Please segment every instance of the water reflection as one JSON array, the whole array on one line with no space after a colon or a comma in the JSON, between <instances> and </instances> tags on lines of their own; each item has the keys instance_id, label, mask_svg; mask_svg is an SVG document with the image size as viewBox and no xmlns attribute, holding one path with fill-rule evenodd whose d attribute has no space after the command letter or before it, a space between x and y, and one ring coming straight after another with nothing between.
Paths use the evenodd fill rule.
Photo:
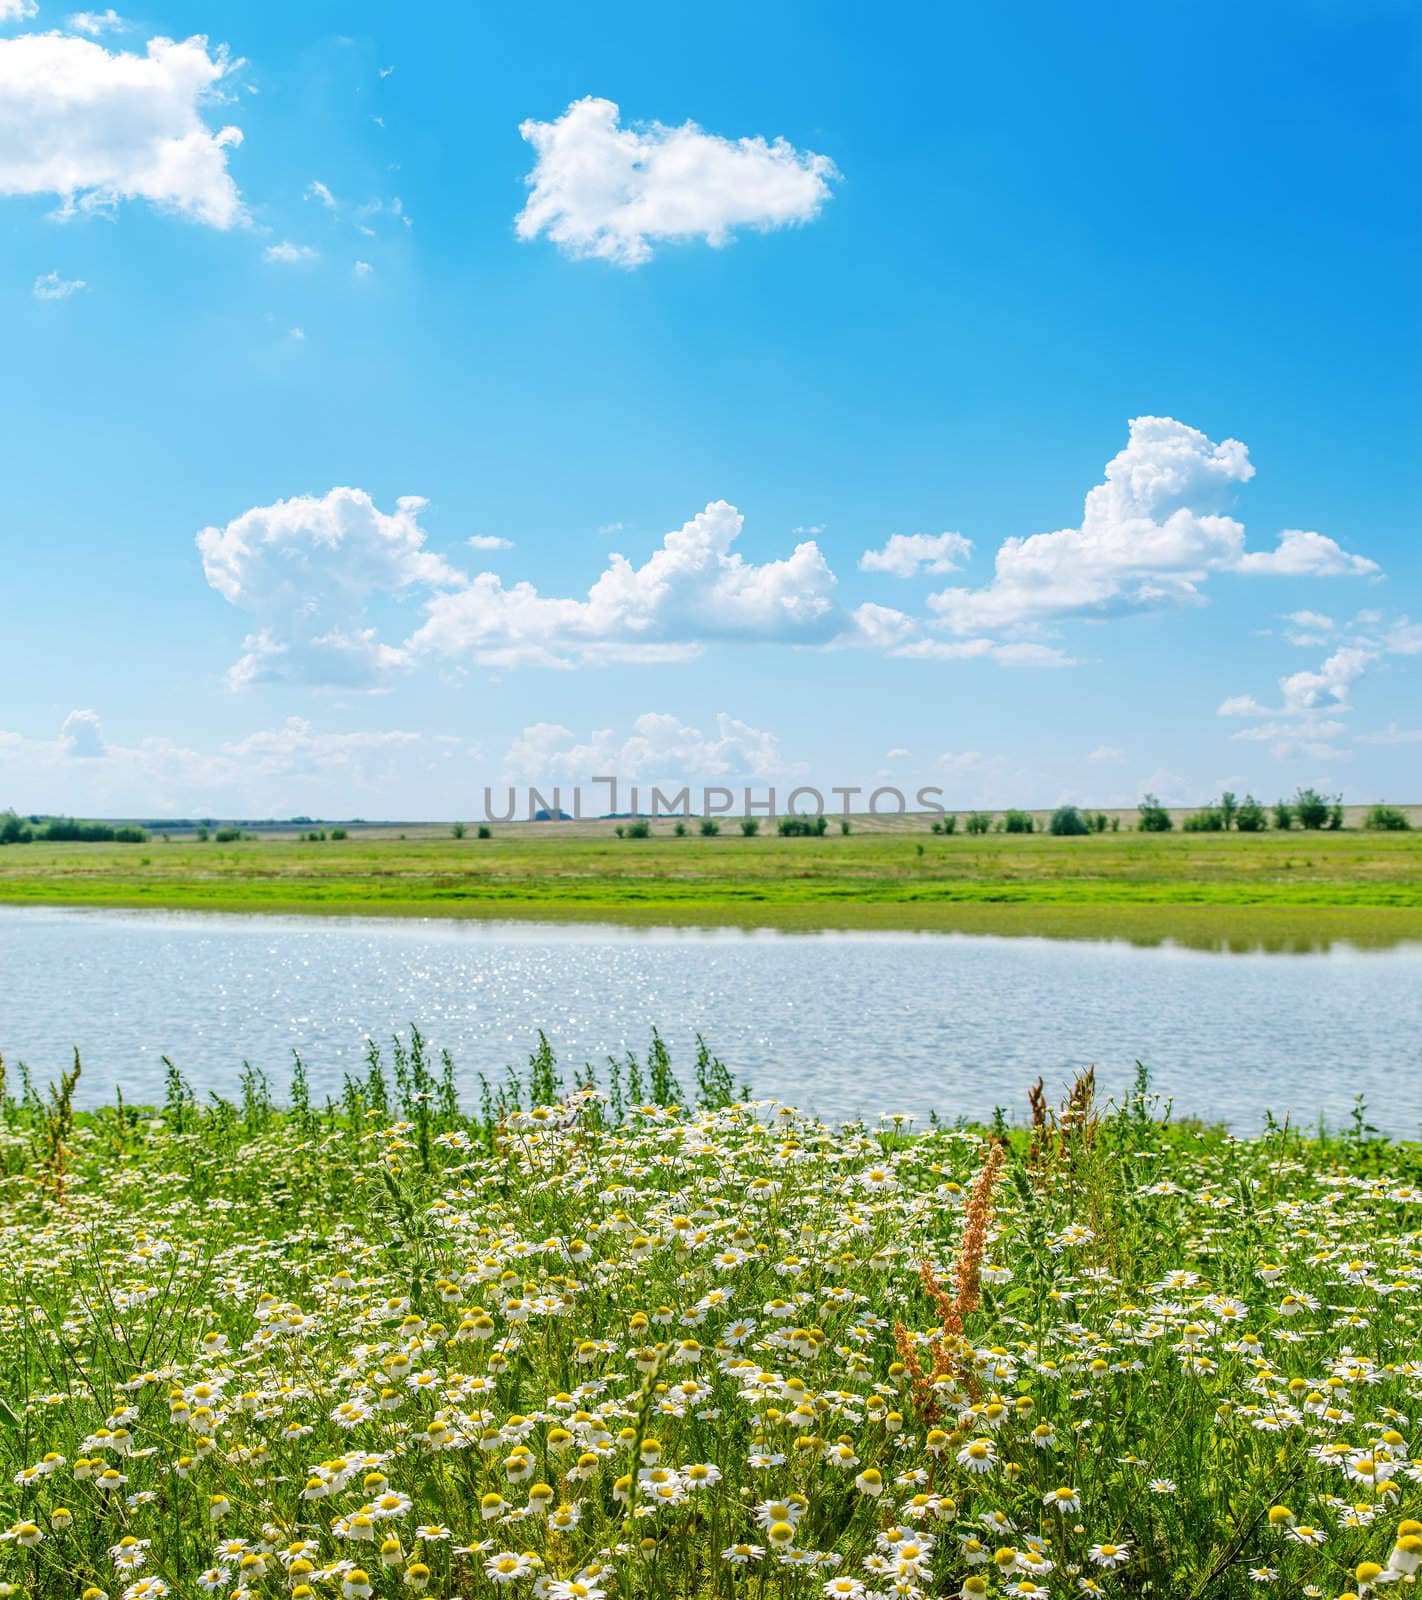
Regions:
<instances>
[{"instance_id":1,"label":"water reflection","mask_svg":"<svg viewBox=\"0 0 1422 1600\"><path fill-rule=\"evenodd\" d=\"M338 1092L345 1071L356 1069L367 1034L383 1038L413 1022L455 1057L464 1089L524 1058L541 1028L569 1067L643 1047L656 1024L685 1070L698 1032L752 1085L833 1117L898 1109L986 1118L996 1104L1020 1108L1026 1085L1042 1072L1050 1089L1091 1063L1106 1093L1125 1090L1139 1057L1181 1112L1254 1128L1267 1108L1300 1121L1345 1119L1356 1092L1367 1094L1372 1120L1396 1134L1417 1132L1414 1110L1399 1090L1422 1066L1422 945L1365 950L1281 930L1269 950L1220 930L1203 950L1135 928L1117 942L955 934L784 934L467 922L278 918L0 909L0 1051L49 1077L78 1043L88 1103L111 1098L118 1083L130 1101L161 1099L165 1052L200 1090L234 1094L244 1058L284 1080L293 1047L307 1060L314 1093Z\"/></svg>"}]
</instances>

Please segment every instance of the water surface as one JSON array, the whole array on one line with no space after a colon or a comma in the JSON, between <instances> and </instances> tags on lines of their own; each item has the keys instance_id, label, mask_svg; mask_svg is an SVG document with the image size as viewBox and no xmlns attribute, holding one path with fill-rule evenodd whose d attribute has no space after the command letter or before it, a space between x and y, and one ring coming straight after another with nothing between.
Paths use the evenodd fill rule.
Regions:
<instances>
[{"instance_id":1,"label":"water surface","mask_svg":"<svg viewBox=\"0 0 1422 1600\"><path fill-rule=\"evenodd\" d=\"M244 1058L285 1084L293 1047L302 1051L315 1093L338 1092L344 1072L358 1066L368 1034L383 1039L415 1022L434 1044L451 1050L470 1105L476 1076L524 1061L541 1027L566 1066L643 1048L655 1023L687 1081L697 1032L755 1089L834 1118L896 1110L985 1117L999 1104L1020 1115L1026 1086L1041 1072L1053 1088L1090 1063L1108 1092L1125 1089L1140 1058L1179 1111L1254 1130L1267 1108L1300 1121L1345 1121L1357 1092L1367 1095L1371 1120L1390 1134L1417 1135L1422 1118L1414 1091L1422 1064L1422 946L1287 954L1210 952L1119 943L933 934L743 932L404 920L296 918L0 907L0 1049L11 1063L24 1059L39 1079L55 1076L75 1044L83 1055L82 1104L109 1101L117 1084L131 1102L162 1100L162 1054L170 1055L197 1089L234 1096Z\"/></svg>"}]
</instances>

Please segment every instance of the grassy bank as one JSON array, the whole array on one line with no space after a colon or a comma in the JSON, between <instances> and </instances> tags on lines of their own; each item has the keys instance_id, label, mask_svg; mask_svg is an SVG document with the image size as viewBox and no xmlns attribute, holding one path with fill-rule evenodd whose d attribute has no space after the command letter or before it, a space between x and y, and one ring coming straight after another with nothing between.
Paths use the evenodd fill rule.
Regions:
<instances>
[{"instance_id":1,"label":"grassy bank","mask_svg":"<svg viewBox=\"0 0 1422 1600\"><path fill-rule=\"evenodd\" d=\"M1088 1081L1026 1131L819 1127L770 1102L735 1103L725 1070L703 1058L695 1091L653 1057L612 1098L562 1091L545 1055L534 1090L464 1115L439 1073L406 1053L317 1108L297 1080L286 1112L249 1076L242 1105L198 1106L176 1075L161 1111L108 1110L70 1119L64 1099L3 1105L0 1189L0 1580L22 1595L155 1600L168 1593L355 1600L496 1593L560 1600L696 1600L706 1597L1160 1595L1230 1600L1276 1580L1280 1594L1359 1594L1416 1563L1422 1490L1414 1467L1422 1149L1377 1143L1361 1124L1339 1138L1303 1139L1281 1128L1250 1141L1172 1125L1144 1093L1119 1111L1094 1105Z\"/></svg>"},{"instance_id":2,"label":"grassy bank","mask_svg":"<svg viewBox=\"0 0 1422 1600\"><path fill-rule=\"evenodd\" d=\"M267 837L222 844L177 838L138 845L33 844L0 851L0 902L232 911L525 918L801 928L904 928L1181 938L1201 943L1290 943L1339 937L1371 944L1422 936L1422 835L1354 832L1239 835L1121 833L1061 839L1043 835L934 836L924 828L806 839L676 836L664 822L650 839L623 839L553 826L498 829L490 839L362 834L342 840Z\"/></svg>"}]
</instances>

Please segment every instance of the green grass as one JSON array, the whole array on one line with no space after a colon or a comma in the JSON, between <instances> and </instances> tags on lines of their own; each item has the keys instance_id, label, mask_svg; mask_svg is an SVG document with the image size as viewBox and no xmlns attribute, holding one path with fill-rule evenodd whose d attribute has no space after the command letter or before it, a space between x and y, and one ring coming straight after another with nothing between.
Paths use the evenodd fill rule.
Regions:
<instances>
[{"instance_id":1,"label":"green grass","mask_svg":"<svg viewBox=\"0 0 1422 1600\"><path fill-rule=\"evenodd\" d=\"M905 828L815 839L674 837L663 822L650 840L617 840L608 830L507 827L488 840L367 832L324 844L271 836L230 844L154 840L145 846L27 845L0 850L0 902L252 912L373 914L820 928L903 928L1180 940L1213 945L1305 945L1338 938L1373 945L1422 936L1422 834L1320 833L1229 835L941 836Z\"/></svg>"},{"instance_id":2,"label":"green grass","mask_svg":"<svg viewBox=\"0 0 1422 1600\"><path fill-rule=\"evenodd\" d=\"M733 1104L725 1071L704 1058L691 1096L657 1056L540 1116L507 1087L475 1117L456 1106L451 1083L407 1046L320 1108L298 1080L285 1112L251 1073L240 1104L199 1104L175 1075L164 1108L71 1114L65 1097L0 1101L0 1585L34 1600L243 1594L253 1600L395 1600L500 1594L508 1600L818 1600L832 1578L874 1593L919 1597L1089 1593L1242 1600L1272 1578L1281 1596L1364 1591L1374 1568L1412 1560L1407 1521L1422 1512L1416 1468L1422 1148L1375 1141L1364 1126L1312 1139L1277 1127L1252 1140L1170 1123L1144 1090L1119 1111L1094 1105L1089 1087L995 1148L985 1129L825 1128L766 1102ZM556 1065L538 1058L539 1100L558 1100Z\"/></svg>"}]
</instances>

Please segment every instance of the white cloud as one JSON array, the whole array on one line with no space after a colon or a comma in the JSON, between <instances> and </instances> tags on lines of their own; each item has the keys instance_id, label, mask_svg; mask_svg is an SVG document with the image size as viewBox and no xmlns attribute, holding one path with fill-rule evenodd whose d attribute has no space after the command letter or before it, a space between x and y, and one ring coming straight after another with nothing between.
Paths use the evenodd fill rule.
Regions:
<instances>
[{"instance_id":1,"label":"white cloud","mask_svg":"<svg viewBox=\"0 0 1422 1600\"><path fill-rule=\"evenodd\" d=\"M1345 732L1346 724L1336 719L1312 718L1302 722L1268 722L1239 730L1231 736L1234 740L1260 742L1286 740L1293 744L1306 735L1322 740Z\"/></svg>"},{"instance_id":2,"label":"white cloud","mask_svg":"<svg viewBox=\"0 0 1422 1600\"><path fill-rule=\"evenodd\" d=\"M1372 651L1348 645L1328 657L1316 671L1302 671L1280 678L1285 713L1310 711L1327 702L1337 705L1347 705L1351 686L1375 657Z\"/></svg>"},{"instance_id":3,"label":"white cloud","mask_svg":"<svg viewBox=\"0 0 1422 1600\"><path fill-rule=\"evenodd\" d=\"M66 280L55 270L36 278L32 287L32 293L35 298L48 301L62 300L88 287L84 279Z\"/></svg>"},{"instance_id":4,"label":"white cloud","mask_svg":"<svg viewBox=\"0 0 1422 1600\"><path fill-rule=\"evenodd\" d=\"M109 8L102 12L83 11L68 15L67 22L70 29L96 38L107 32L124 31L131 25L113 9Z\"/></svg>"},{"instance_id":5,"label":"white cloud","mask_svg":"<svg viewBox=\"0 0 1422 1600\"><path fill-rule=\"evenodd\" d=\"M313 261L318 258L318 251L311 246L293 244L289 240L267 247L264 251L264 259L270 263L293 264Z\"/></svg>"},{"instance_id":6,"label":"white cloud","mask_svg":"<svg viewBox=\"0 0 1422 1600\"><path fill-rule=\"evenodd\" d=\"M354 276L358 278L365 278L371 275L374 270L370 262L362 260L357 260L354 264L352 270Z\"/></svg>"},{"instance_id":7,"label":"white cloud","mask_svg":"<svg viewBox=\"0 0 1422 1600\"><path fill-rule=\"evenodd\" d=\"M80 758L92 759L102 757L106 751L99 718L94 710L73 710L66 717L61 729L60 744L68 754Z\"/></svg>"},{"instance_id":8,"label":"white cloud","mask_svg":"<svg viewBox=\"0 0 1422 1600\"><path fill-rule=\"evenodd\" d=\"M1275 551L1244 553L1235 568L1241 573L1289 576L1371 575L1380 572L1378 564L1364 557L1347 553L1336 541L1316 532L1288 528L1281 532Z\"/></svg>"},{"instance_id":9,"label":"white cloud","mask_svg":"<svg viewBox=\"0 0 1422 1600\"><path fill-rule=\"evenodd\" d=\"M1217 715L1225 717L1247 717L1266 716L1272 714L1251 695L1246 694L1227 698L1218 708Z\"/></svg>"},{"instance_id":10,"label":"white cloud","mask_svg":"<svg viewBox=\"0 0 1422 1600\"><path fill-rule=\"evenodd\" d=\"M1341 759L1347 752L1332 742L1347 729L1337 713L1348 710L1352 686L1378 656L1374 650L1357 645L1341 645L1315 669L1301 671L1280 677L1281 705L1269 708L1248 694L1229 697L1217 708L1220 716L1250 720L1253 725L1238 730L1231 737L1238 741L1267 743L1275 759L1299 757L1321 760Z\"/></svg>"},{"instance_id":11,"label":"white cloud","mask_svg":"<svg viewBox=\"0 0 1422 1600\"><path fill-rule=\"evenodd\" d=\"M913 756L911 750L903 747L896 747L886 752L886 759L895 760L909 759Z\"/></svg>"},{"instance_id":12,"label":"white cloud","mask_svg":"<svg viewBox=\"0 0 1422 1600\"><path fill-rule=\"evenodd\" d=\"M331 190L322 182L318 180L312 180L308 185L306 192L306 198L315 199L327 209L336 209L337 202Z\"/></svg>"},{"instance_id":13,"label":"white cloud","mask_svg":"<svg viewBox=\"0 0 1422 1600\"><path fill-rule=\"evenodd\" d=\"M1357 742L1361 744L1385 746L1422 743L1422 729L1409 730L1400 728L1396 722L1391 722L1386 729L1371 733L1358 735Z\"/></svg>"},{"instance_id":14,"label":"white cloud","mask_svg":"<svg viewBox=\"0 0 1422 1600\"><path fill-rule=\"evenodd\" d=\"M828 197L837 172L830 158L796 150L783 139L745 138L733 140L708 134L690 121L676 128L654 123L622 127L616 103L590 97L575 101L555 122L524 121L519 132L536 150L536 165L526 181L532 192L515 225L520 238L531 239L545 232L571 258L599 258L630 269L651 259L654 242L701 239L718 248L729 243L738 226L764 230L813 220Z\"/></svg>"},{"instance_id":15,"label":"white cloud","mask_svg":"<svg viewBox=\"0 0 1422 1600\"><path fill-rule=\"evenodd\" d=\"M799 543L789 557L755 565L730 549L744 524L740 512L726 501L715 501L677 530L639 568L617 553L583 598L547 597L526 581L507 589L495 573L481 573L465 586L435 596L429 603L427 620L408 642L413 650L448 656L468 654L489 665L534 664L568 666L580 661L685 659L707 641L728 638L818 644L829 643L846 623L831 597L836 581L814 541Z\"/></svg>"},{"instance_id":16,"label":"white cloud","mask_svg":"<svg viewBox=\"0 0 1422 1600\"><path fill-rule=\"evenodd\" d=\"M422 734L396 730L367 730L333 733L318 733L307 720L293 715L278 729L260 731L221 746L222 755L245 768L253 768L264 777L304 777L319 773L353 777L358 786L367 786L373 781L370 757L397 757L422 742Z\"/></svg>"},{"instance_id":17,"label":"white cloud","mask_svg":"<svg viewBox=\"0 0 1422 1600\"><path fill-rule=\"evenodd\" d=\"M1285 620L1291 625L1286 631L1286 637L1290 643L1300 647L1315 647L1327 643L1329 637L1335 630L1335 622L1330 616L1307 610L1301 610L1287 614Z\"/></svg>"},{"instance_id":18,"label":"white cloud","mask_svg":"<svg viewBox=\"0 0 1422 1600\"><path fill-rule=\"evenodd\" d=\"M957 570L972 552L972 542L959 533L947 532L937 535L891 535L881 550L865 550L859 561L860 571L884 573L907 579L920 572L944 574Z\"/></svg>"},{"instance_id":19,"label":"white cloud","mask_svg":"<svg viewBox=\"0 0 1422 1600\"><path fill-rule=\"evenodd\" d=\"M888 649L903 642L916 626L914 619L906 613L871 602L864 602L850 613L850 627L836 642L843 645L857 644L880 649Z\"/></svg>"},{"instance_id":20,"label":"white cloud","mask_svg":"<svg viewBox=\"0 0 1422 1600\"><path fill-rule=\"evenodd\" d=\"M514 548L513 542L505 538L488 535L472 535L465 541L470 548L479 551L491 551L506 550Z\"/></svg>"},{"instance_id":21,"label":"white cloud","mask_svg":"<svg viewBox=\"0 0 1422 1600\"><path fill-rule=\"evenodd\" d=\"M1066 667L1075 664L1075 660L1057 647L1033 642L1000 642L984 637L949 642L938 639L920 639L900 646L890 651L893 656L905 659L944 662L987 658L1008 666Z\"/></svg>"},{"instance_id":22,"label":"white cloud","mask_svg":"<svg viewBox=\"0 0 1422 1600\"><path fill-rule=\"evenodd\" d=\"M511 776L531 781L562 779L585 783L598 774L615 775L620 781L700 783L733 775L763 778L785 776L792 770L782 757L777 736L719 712L714 735L708 735L668 714L648 713L636 718L630 736L618 737L610 730L598 730L581 742L563 725L543 723L527 726L506 752L504 767ZM650 794L642 798L644 810L650 803Z\"/></svg>"},{"instance_id":23,"label":"white cloud","mask_svg":"<svg viewBox=\"0 0 1422 1600\"><path fill-rule=\"evenodd\" d=\"M1089 763L1095 765L1114 765L1121 764L1125 759L1124 752L1114 746L1102 745L1092 750L1087 757Z\"/></svg>"},{"instance_id":24,"label":"white cloud","mask_svg":"<svg viewBox=\"0 0 1422 1600\"><path fill-rule=\"evenodd\" d=\"M992 583L979 589L952 587L929 597L929 604L952 632L969 635L1039 625L1071 616L1098 617L1202 602L1201 587L1211 573L1223 571L1356 572L1375 569L1359 557L1350 557L1320 535L1286 531L1277 550L1262 556L1245 555L1243 525L1227 514L1236 488L1255 474L1245 445L1231 438L1217 445L1199 431L1167 417L1138 417L1131 422L1128 445L1106 466L1105 481L1087 493L1081 526L1005 541L998 551Z\"/></svg>"},{"instance_id":25,"label":"white cloud","mask_svg":"<svg viewBox=\"0 0 1422 1600\"><path fill-rule=\"evenodd\" d=\"M59 736L40 740L0 730L0 745L7 790L5 801L20 809L87 816L173 817L203 815L254 817L302 813L341 817L359 809L373 815L452 814L468 804L477 747L465 739L394 730L319 731L301 717L201 751L157 735L128 746L105 741L93 711L70 713Z\"/></svg>"},{"instance_id":26,"label":"white cloud","mask_svg":"<svg viewBox=\"0 0 1422 1600\"><path fill-rule=\"evenodd\" d=\"M950 588L928 599L954 633L973 633L1042 622L1074 614L1101 615L1199 601L1199 585L1210 570L1233 565L1243 548L1244 528L1225 514L1236 484L1247 481L1254 473L1245 445L1231 438L1216 446L1200 431L1168 418L1140 417L1131 421L1129 443L1106 467L1105 482L1088 492L1081 526L1004 542L997 555L993 583L982 589Z\"/></svg>"},{"instance_id":27,"label":"white cloud","mask_svg":"<svg viewBox=\"0 0 1422 1600\"><path fill-rule=\"evenodd\" d=\"M457 584L463 576L423 547L425 536L417 521L425 500L412 496L399 499L394 514L381 513L362 489L334 488L321 498L302 496L249 510L223 527L202 529L196 540L207 581L230 603L252 614L258 625L228 677L233 688L261 681L300 681L370 688L407 661L404 651L378 642L364 615L372 596Z\"/></svg>"},{"instance_id":28,"label":"white cloud","mask_svg":"<svg viewBox=\"0 0 1422 1600\"><path fill-rule=\"evenodd\" d=\"M37 15L38 7L34 0L0 0L0 24L27 20Z\"/></svg>"},{"instance_id":29,"label":"white cloud","mask_svg":"<svg viewBox=\"0 0 1422 1600\"><path fill-rule=\"evenodd\" d=\"M1384 636L1383 647L1388 653L1406 655L1422 654L1422 623L1414 622L1404 616L1393 623Z\"/></svg>"},{"instance_id":30,"label":"white cloud","mask_svg":"<svg viewBox=\"0 0 1422 1600\"><path fill-rule=\"evenodd\" d=\"M1298 720L1266 722L1237 731L1231 738L1240 741L1269 743L1272 757L1279 760L1300 757L1316 760L1329 760L1343 758L1347 753L1331 741L1346 730L1342 721L1312 716L1306 716Z\"/></svg>"},{"instance_id":31,"label":"white cloud","mask_svg":"<svg viewBox=\"0 0 1422 1600\"><path fill-rule=\"evenodd\" d=\"M145 55L109 51L89 39L50 33L0 40L0 195L59 195L62 215L113 209L122 200L142 199L222 230L245 220L240 196L227 167L228 153L242 141L240 129L228 125L214 131L202 114L220 81L235 69L221 46L210 54L206 38L149 40Z\"/></svg>"}]
</instances>

